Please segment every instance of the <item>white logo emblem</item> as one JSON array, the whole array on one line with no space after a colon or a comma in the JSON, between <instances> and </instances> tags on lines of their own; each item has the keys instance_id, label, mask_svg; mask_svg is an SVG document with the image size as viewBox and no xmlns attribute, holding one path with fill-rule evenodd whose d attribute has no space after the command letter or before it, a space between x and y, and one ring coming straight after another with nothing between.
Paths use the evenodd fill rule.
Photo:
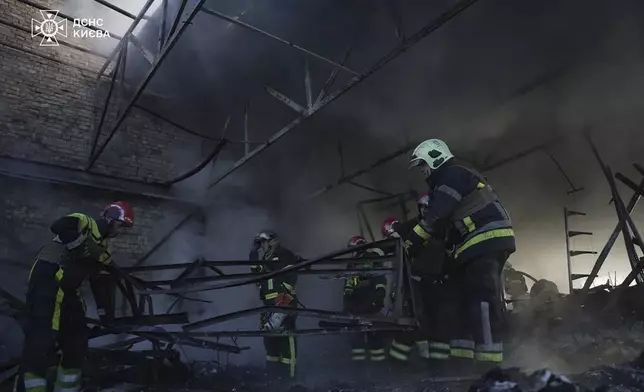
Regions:
<instances>
[{"instance_id":1,"label":"white logo emblem","mask_svg":"<svg viewBox=\"0 0 644 392\"><path fill-rule=\"evenodd\" d=\"M56 36L67 37L67 20L63 18L58 18L59 11L55 10L41 10L42 20L31 19L31 30L32 38L38 36L42 36L40 46L60 46Z\"/></svg>"}]
</instances>

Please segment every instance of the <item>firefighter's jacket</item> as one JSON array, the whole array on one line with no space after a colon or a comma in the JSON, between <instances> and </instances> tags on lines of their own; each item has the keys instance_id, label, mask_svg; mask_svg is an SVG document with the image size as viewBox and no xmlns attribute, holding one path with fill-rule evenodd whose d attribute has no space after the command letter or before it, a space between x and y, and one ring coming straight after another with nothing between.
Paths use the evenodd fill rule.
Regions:
<instances>
[{"instance_id":1,"label":"firefighter's jacket","mask_svg":"<svg viewBox=\"0 0 644 392\"><path fill-rule=\"evenodd\" d=\"M510 217L494 191L483 176L473 170L449 161L431 174L427 181L430 188L429 193L432 201L419 223L412 230L412 242L418 243L429 238L436 231L436 225L446 227L445 243L453 261L460 263L493 252L506 252L511 253L515 251L515 239Z\"/></svg>"},{"instance_id":2,"label":"firefighter's jacket","mask_svg":"<svg viewBox=\"0 0 644 392\"><path fill-rule=\"evenodd\" d=\"M347 311L357 313L378 313L383 307L386 294L387 281L385 275L375 275L365 272L364 274L354 275L346 279L344 289L344 306ZM359 257L375 257L384 256L384 252L381 249L375 248L365 250ZM348 269L354 270L364 268L379 268L375 263L366 263L353 266L349 264Z\"/></svg>"},{"instance_id":3,"label":"firefighter's jacket","mask_svg":"<svg viewBox=\"0 0 644 392\"><path fill-rule=\"evenodd\" d=\"M298 276L296 271L272 278L258 283L261 301L267 306L275 305L278 297L282 294L290 294L294 299L292 303L295 305L297 296L296 287ZM255 273L267 273L283 269L297 263L299 259L293 252L279 245L274 251L264 256L264 261L269 262L266 264L259 264L251 267L251 271ZM250 257L250 261L258 260L257 252L251 252Z\"/></svg>"},{"instance_id":4,"label":"firefighter's jacket","mask_svg":"<svg viewBox=\"0 0 644 392\"><path fill-rule=\"evenodd\" d=\"M37 268L38 262L45 262L57 265L54 277L61 293L57 297L69 299L82 299L79 294L79 289L85 280L89 279L93 294L100 314L113 315L113 301L108 296L111 290L106 290L105 286L111 284L112 258L107 245L107 227L101 227L108 222L96 220L82 213L74 213L58 219L50 226L50 231L56 236L53 240L42 247L36 257L36 261L33 268Z\"/></svg>"}]
</instances>

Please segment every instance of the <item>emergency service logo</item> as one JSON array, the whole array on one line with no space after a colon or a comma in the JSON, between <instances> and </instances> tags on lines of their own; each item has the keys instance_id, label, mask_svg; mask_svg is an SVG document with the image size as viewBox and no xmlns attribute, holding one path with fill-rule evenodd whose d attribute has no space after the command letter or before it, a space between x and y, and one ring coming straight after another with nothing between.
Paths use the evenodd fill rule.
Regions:
<instances>
[{"instance_id":1,"label":"emergency service logo","mask_svg":"<svg viewBox=\"0 0 644 392\"><path fill-rule=\"evenodd\" d=\"M68 22L66 19L58 17L59 11L55 10L40 10L40 12L42 19L39 20L31 18L31 30L32 38L39 36L43 37L42 38L39 46L60 46L57 37L60 36L66 38L68 31Z\"/></svg>"}]
</instances>

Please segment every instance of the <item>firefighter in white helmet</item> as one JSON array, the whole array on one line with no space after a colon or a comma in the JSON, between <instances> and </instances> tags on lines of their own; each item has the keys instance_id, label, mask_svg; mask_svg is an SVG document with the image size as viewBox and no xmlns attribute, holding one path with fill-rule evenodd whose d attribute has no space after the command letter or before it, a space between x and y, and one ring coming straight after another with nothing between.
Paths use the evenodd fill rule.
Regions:
<instances>
[{"instance_id":1,"label":"firefighter in white helmet","mask_svg":"<svg viewBox=\"0 0 644 392\"><path fill-rule=\"evenodd\" d=\"M264 262L250 268L254 273L267 273L286 268L298 262L298 256L281 245L278 236L272 230L263 230L255 236L248 260ZM291 378L295 377L296 361L296 340L292 335L263 337L266 354L267 370L276 376L288 373ZM260 298L265 306L290 307L297 307L296 291L297 273L289 273L278 277L265 280L259 283ZM295 329L296 317L287 313L273 312L263 312L260 319L261 329L271 332L287 332Z\"/></svg>"},{"instance_id":2,"label":"firefighter in white helmet","mask_svg":"<svg viewBox=\"0 0 644 392\"><path fill-rule=\"evenodd\" d=\"M510 218L496 193L481 174L472 169L457 163L451 151L442 140L430 139L419 144L413 152L409 167L422 171L429 189L429 195L432 201L419 222L413 229L405 242L406 249L412 255L418 252L426 241L434 236L443 238L450 256L446 266L456 302L459 322L452 326L453 334L450 344L451 358L461 358L468 364L475 358L478 363L497 364L503 360L503 349L501 339L503 319L501 272L509 255L515 251L515 237ZM447 235L441 234L437 228L447 226Z\"/></svg>"}]
</instances>

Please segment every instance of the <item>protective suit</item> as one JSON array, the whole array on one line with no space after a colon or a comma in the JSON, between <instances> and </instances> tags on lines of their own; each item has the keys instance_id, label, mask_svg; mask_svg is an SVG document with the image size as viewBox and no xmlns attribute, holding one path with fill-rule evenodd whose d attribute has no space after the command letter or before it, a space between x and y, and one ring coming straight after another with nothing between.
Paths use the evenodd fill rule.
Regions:
<instances>
[{"instance_id":1,"label":"protective suit","mask_svg":"<svg viewBox=\"0 0 644 392\"><path fill-rule=\"evenodd\" d=\"M84 214L74 213L58 219L51 225L50 230L55 236L51 242L45 244L40 250L30 272L26 301L27 313L24 345L19 376L14 387L17 391L44 392L47 387L45 375L55 357L57 345L62 352L62 359L58 368L55 391L64 392L74 392L80 390L81 370L87 352L88 334L85 318L86 307L79 290L84 281L89 278L101 320L108 324L113 314L112 298L108 297L106 287L112 285L113 274L116 270L107 247L108 239L117 235L122 228L130 228L133 224L133 213L126 202L116 202L106 207L101 218L96 220Z\"/></svg>"},{"instance_id":2,"label":"protective suit","mask_svg":"<svg viewBox=\"0 0 644 392\"><path fill-rule=\"evenodd\" d=\"M264 252L260 260L269 262L251 267L252 271L256 273L267 273L280 270L297 263L298 257L280 244L276 234L267 230L261 232L255 237L249 257L251 261L260 261L259 253L260 249ZM263 338L266 354L267 368L272 372L278 375L282 374L286 370L290 377L295 377L297 350L295 336L271 336ZM296 291L297 273L291 273L272 278L258 283L260 299L265 306L297 307L297 296ZM277 312L263 312L260 317L260 327L265 330L275 332L283 332L294 331L296 324L296 316Z\"/></svg>"},{"instance_id":3,"label":"protective suit","mask_svg":"<svg viewBox=\"0 0 644 392\"><path fill-rule=\"evenodd\" d=\"M450 344L450 355L457 358L472 359L488 363L500 363L503 359L502 333L504 322L502 296L501 271L510 254L515 251L515 239L510 218L497 195L484 177L475 171L454 162L454 156L442 140L430 139L420 144L413 152L410 167L419 167L425 176L432 202L410 234L404 246L410 254L417 254L427 240L444 236L436 227L448 227L444 238L450 257L446 265L451 296L457 305L459 323L453 324L453 334Z\"/></svg>"},{"instance_id":4,"label":"protective suit","mask_svg":"<svg viewBox=\"0 0 644 392\"><path fill-rule=\"evenodd\" d=\"M344 310L355 315L377 315L384 306L384 300L386 295L387 281L385 276L381 275L375 276L365 272L364 274L356 275L346 279L344 289ZM379 362L385 360L385 339L382 332L366 332L368 333L350 335L352 339L351 350L351 360L356 361L364 361L369 360ZM377 248L372 248L362 252L357 252L354 257L373 257L384 256L384 252ZM349 265L348 269L378 268L377 264L370 262L366 262L362 264ZM363 237L357 236L350 239L349 246L356 246L368 243Z\"/></svg>"}]
</instances>

